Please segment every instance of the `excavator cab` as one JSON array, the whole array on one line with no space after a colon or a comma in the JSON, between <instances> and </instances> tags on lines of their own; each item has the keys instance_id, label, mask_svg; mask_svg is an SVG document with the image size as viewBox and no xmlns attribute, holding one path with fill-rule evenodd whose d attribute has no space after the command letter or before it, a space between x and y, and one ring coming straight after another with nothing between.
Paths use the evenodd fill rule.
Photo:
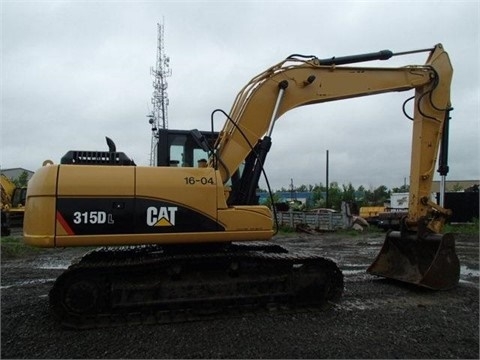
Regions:
<instances>
[{"instance_id":1,"label":"excavator cab","mask_svg":"<svg viewBox=\"0 0 480 360\"><path fill-rule=\"evenodd\" d=\"M194 135L194 134L198 134L204 138L210 148L212 148L218 136L218 132L202 131L201 132L197 131L169 129L162 129L157 130L158 139L156 153L157 153L156 166L168 166L191 167L197 167L198 162L204 159L208 159L209 155L202 145Z\"/></svg>"}]
</instances>

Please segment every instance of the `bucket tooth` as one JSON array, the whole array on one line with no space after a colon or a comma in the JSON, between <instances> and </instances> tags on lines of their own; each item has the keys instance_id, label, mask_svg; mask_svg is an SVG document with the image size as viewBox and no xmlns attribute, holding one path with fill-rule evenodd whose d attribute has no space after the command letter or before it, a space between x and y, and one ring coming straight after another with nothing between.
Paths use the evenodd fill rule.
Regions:
<instances>
[{"instance_id":1,"label":"bucket tooth","mask_svg":"<svg viewBox=\"0 0 480 360\"><path fill-rule=\"evenodd\" d=\"M399 232L393 231L387 234L385 241L381 250L377 257L367 270L370 274L393 279L405 282L436 290L446 290L454 287L458 284L460 271L460 266L458 258L455 251L455 240L452 234L429 234L421 238L414 236L404 236Z\"/></svg>"}]
</instances>

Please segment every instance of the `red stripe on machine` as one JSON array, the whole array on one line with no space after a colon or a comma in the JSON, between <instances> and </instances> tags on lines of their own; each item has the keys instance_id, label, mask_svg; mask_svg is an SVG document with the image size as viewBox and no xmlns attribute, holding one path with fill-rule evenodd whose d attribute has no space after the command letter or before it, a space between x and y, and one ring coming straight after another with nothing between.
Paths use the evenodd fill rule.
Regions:
<instances>
[{"instance_id":1,"label":"red stripe on machine","mask_svg":"<svg viewBox=\"0 0 480 360\"><path fill-rule=\"evenodd\" d=\"M62 214L58 211L57 210L56 216L57 220L61 225L67 233L69 235L73 235L75 234L68 223L64 218Z\"/></svg>"}]
</instances>

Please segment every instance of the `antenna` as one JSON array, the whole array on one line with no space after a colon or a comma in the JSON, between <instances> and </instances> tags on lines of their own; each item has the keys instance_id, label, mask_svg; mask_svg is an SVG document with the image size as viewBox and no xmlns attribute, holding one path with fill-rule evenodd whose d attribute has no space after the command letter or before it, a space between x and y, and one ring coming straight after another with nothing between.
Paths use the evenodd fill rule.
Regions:
<instances>
[{"instance_id":1,"label":"antenna","mask_svg":"<svg viewBox=\"0 0 480 360\"><path fill-rule=\"evenodd\" d=\"M166 80L167 77L171 76L171 70L169 67L170 58L166 56L164 46L164 25L157 23L158 36L157 37L157 55L155 68L151 67L150 72L153 77L153 91L151 100L153 107L151 113L147 115L148 120L151 127L152 134L151 141L150 162L150 166L156 166L157 159L158 131L160 129L168 129L168 113L167 108L169 104L168 95L166 91L168 84Z\"/></svg>"}]
</instances>

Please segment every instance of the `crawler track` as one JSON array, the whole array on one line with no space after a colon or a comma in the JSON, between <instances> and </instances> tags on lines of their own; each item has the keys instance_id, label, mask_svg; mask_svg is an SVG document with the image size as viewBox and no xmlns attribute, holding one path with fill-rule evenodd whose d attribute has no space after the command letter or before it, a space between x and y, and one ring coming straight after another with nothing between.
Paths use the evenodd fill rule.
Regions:
<instances>
[{"instance_id":1,"label":"crawler track","mask_svg":"<svg viewBox=\"0 0 480 360\"><path fill-rule=\"evenodd\" d=\"M118 248L104 248L93 251L71 266L58 278L50 292L50 306L63 325L73 328L91 328L127 324L162 323L189 321L247 311L257 311L268 308L286 309L323 306L338 299L343 291L343 275L334 262L325 258L299 253L292 254L278 245L259 243L249 244L232 244L228 246L208 248L196 248L149 246Z\"/></svg>"}]
</instances>

